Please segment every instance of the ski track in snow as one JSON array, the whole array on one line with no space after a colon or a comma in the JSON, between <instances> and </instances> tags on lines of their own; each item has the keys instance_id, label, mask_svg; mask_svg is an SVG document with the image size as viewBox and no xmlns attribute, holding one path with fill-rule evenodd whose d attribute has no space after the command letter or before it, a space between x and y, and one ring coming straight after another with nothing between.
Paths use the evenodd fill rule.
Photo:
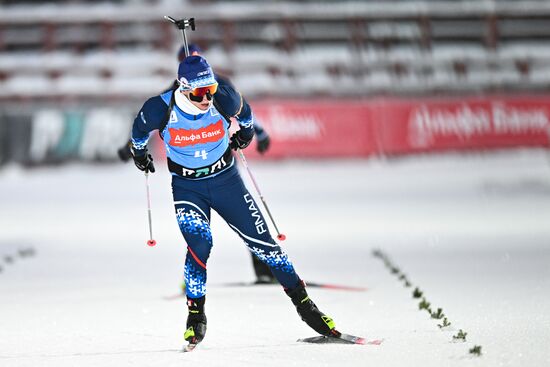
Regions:
<instances>
[{"instance_id":1,"label":"ski track in snow","mask_svg":"<svg viewBox=\"0 0 550 367\"><path fill-rule=\"evenodd\" d=\"M144 175L130 165L77 165L26 170L11 165L0 170L0 366L24 366L180 366L189 362L209 366L507 366L550 366L550 154L542 150L518 150L505 152L422 156L383 160L249 162L280 229L288 236L283 244L302 279L368 288L364 293L310 288L310 295L322 310L333 317L340 331L383 341L382 345L309 345L295 340L315 335L297 316L289 299L278 286L233 287L222 284L254 280L250 257L237 236L215 214L212 221L214 246L209 263L209 284L207 300L208 330L205 341L191 353L181 353L186 315L185 299L164 300L178 291L186 251L173 214L169 176L162 166L150 177L154 236L158 246L149 249ZM452 325L442 331L411 295L414 288L419 286L434 309L441 307ZM371 252L381 248L413 284L407 289ZM468 333L465 344L451 341L460 328ZM482 357L474 357L467 352L475 345L482 345ZM36 255L20 257L18 251L33 248Z\"/></svg>"}]
</instances>

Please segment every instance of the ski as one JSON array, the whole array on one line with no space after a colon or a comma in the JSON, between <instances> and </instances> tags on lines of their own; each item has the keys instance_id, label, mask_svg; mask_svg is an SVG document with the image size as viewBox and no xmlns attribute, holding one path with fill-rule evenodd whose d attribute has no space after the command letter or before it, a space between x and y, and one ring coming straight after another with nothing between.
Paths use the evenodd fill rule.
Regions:
<instances>
[{"instance_id":1,"label":"ski","mask_svg":"<svg viewBox=\"0 0 550 367\"><path fill-rule=\"evenodd\" d=\"M370 345L380 345L383 341L382 339L368 340L365 338L348 334L338 332L334 335L328 336L319 335L321 336L310 337L296 340L300 342L319 344L347 344Z\"/></svg>"},{"instance_id":2,"label":"ski","mask_svg":"<svg viewBox=\"0 0 550 367\"><path fill-rule=\"evenodd\" d=\"M305 281L306 287L315 288L319 288L331 290L352 291L363 292L368 290L364 287L346 286L348 285L325 283L315 282L311 282ZM278 281L273 283L260 282L236 282L232 283L225 283L221 286L228 286L243 287L256 286L275 285L279 285Z\"/></svg>"},{"instance_id":3,"label":"ski","mask_svg":"<svg viewBox=\"0 0 550 367\"><path fill-rule=\"evenodd\" d=\"M312 287L326 289L334 290L349 291L353 291L362 292L367 291L367 287L361 287L349 286L337 284L320 283L310 282L305 282L307 288L308 287Z\"/></svg>"},{"instance_id":4,"label":"ski","mask_svg":"<svg viewBox=\"0 0 550 367\"><path fill-rule=\"evenodd\" d=\"M329 290L342 291L363 292L368 290L364 287L358 287L336 284L325 283L311 282L306 282L306 286L312 288L319 288ZM233 287L241 287L264 286L268 286L275 285L280 286L279 283L253 282L232 282L234 283L212 284L212 286ZM172 295L162 297L166 300L176 300L181 298L185 298L185 293L179 293Z\"/></svg>"}]
</instances>

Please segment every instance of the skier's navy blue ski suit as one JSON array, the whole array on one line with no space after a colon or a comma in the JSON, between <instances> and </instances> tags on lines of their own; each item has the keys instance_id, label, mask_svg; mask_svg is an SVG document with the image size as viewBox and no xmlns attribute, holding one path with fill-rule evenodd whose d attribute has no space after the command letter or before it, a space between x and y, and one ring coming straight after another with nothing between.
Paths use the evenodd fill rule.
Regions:
<instances>
[{"instance_id":1,"label":"skier's navy blue ski suit","mask_svg":"<svg viewBox=\"0 0 550 367\"><path fill-rule=\"evenodd\" d=\"M212 235L210 225L211 209L215 210L244 241L251 252L270 267L271 271L284 288L293 289L299 285L300 280L287 256L271 236L265 220L258 206L246 188L234 163L234 158L229 146L229 123L213 105L205 114L191 115L184 112L174 103L168 122L161 133L165 146L169 169L172 174L172 189L177 221L188 247L185 266L186 293L189 298L199 298L206 294L207 262L212 246ZM147 100L135 118L132 131L132 144L135 151L146 149L150 131L161 129L164 124L172 93L179 93L171 90ZM220 84L214 98L226 116L235 116L243 133L253 135L253 116L250 106L230 84Z\"/></svg>"}]
</instances>

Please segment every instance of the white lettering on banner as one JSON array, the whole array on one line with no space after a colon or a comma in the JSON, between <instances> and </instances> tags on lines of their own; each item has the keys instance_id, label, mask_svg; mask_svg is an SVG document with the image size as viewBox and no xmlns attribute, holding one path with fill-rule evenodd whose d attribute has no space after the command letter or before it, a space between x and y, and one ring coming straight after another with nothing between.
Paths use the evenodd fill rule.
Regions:
<instances>
[{"instance_id":1,"label":"white lettering on banner","mask_svg":"<svg viewBox=\"0 0 550 367\"><path fill-rule=\"evenodd\" d=\"M266 126L266 130L273 134L277 139L286 140L291 140L306 139L315 140L322 136L325 129L323 123L315 115L306 113L298 114L289 114L279 107L273 107L269 109L267 121L261 120Z\"/></svg>"},{"instance_id":2,"label":"white lettering on banner","mask_svg":"<svg viewBox=\"0 0 550 367\"><path fill-rule=\"evenodd\" d=\"M194 142L195 140L199 140L218 136L222 134L222 130L214 130L216 131L207 132L203 132L199 134L181 135L176 135L174 138L175 142L180 142L184 141L187 142L189 141Z\"/></svg>"},{"instance_id":3,"label":"white lettering on banner","mask_svg":"<svg viewBox=\"0 0 550 367\"><path fill-rule=\"evenodd\" d=\"M430 110L426 105L421 105L419 109L414 109L411 113L408 124L410 144L416 147L424 147L432 143L434 135L445 136L449 135L458 137L465 140L473 135L479 135L491 131L491 117L488 111L483 108L474 108L464 105L457 109L444 109L438 108Z\"/></svg>"},{"instance_id":4,"label":"white lettering on banner","mask_svg":"<svg viewBox=\"0 0 550 367\"><path fill-rule=\"evenodd\" d=\"M457 109L451 107L446 109L442 108L429 108L425 104L412 111L408 122L409 140L413 147L426 147L432 144L435 136L457 137L464 140L474 136L506 134L531 134L544 133L550 136L550 119L548 111L543 107L522 107L506 106L504 102L493 102L488 106L473 107L464 105Z\"/></svg>"},{"instance_id":5,"label":"white lettering on banner","mask_svg":"<svg viewBox=\"0 0 550 367\"><path fill-rule=\"evenodd\" d=\"M246 203L249 204L249 211L251 211L251 217L256 218L255 223L256 229L258 234L262 234L266 232L268 230L265 226L265 222L264 222L258 209L257 209L253 200L250 196L250 194L246 194L242 197L244 197Z\"/></svg>"},{"instance_id":6,"label":"white lettering on banner","mask_svg":"<svg viewBox=\"0 0 550 367\"><path fill-rule=\"evenodd\" d=\"M546 110L546 109L540 107L526 108L518 108L504 105L503 103L495 103L492 107L494 129L496 133L504 134L507 133L533 133L544 132L550 136L550 119Z\"/></svg>"},{"instance_id":7,"label":"white lettering on banner","mask_svg":"<svg viewBox=\"0 0 550 367\"><path fill-rule=\"evenodd\" d=\"M44 111L39 111L33 116L32 125L32 130L30 152L30 159L34 162L39 162L45 159L49 151L57 146L60 142L64 132L64 116L60 111L54 110L42 110Z\"/></svg>"},{"instance_id":8,"label":"white lettering on banner","mask_svg":"<svg viewBox=\"0 0 550 367\"><path fill-rule=\"evenodd\" d=\"M202 138L208 138L215 137L222 134L221 130L219 129L217 130L208 132L204 131L202 133Z\"/></svg>"},{"instance_id":9,"label":"white lettering on banner","mask_svg":"<svg viewBox=\"0 0 550 367\"><path fill-rule=\"evenodd\" d=\"M175 142L180 143L183 141L186 142L190 141L193 142L196 140L200 140L201 139L201 135L199 134L192 134L188 135L176 135L174 138Z\"/></svg>"},{"instance_id":10,"label":"white lettering on banner","mask_svg":"<svg viewBox=\"0 0 550 367\"><path fill-rule=\"evenodd\" d=\"M111 159L117 156L117 149L127 141L129 128L128 123L131 119L131 113L123 113L118 110L105 108L92 110L86 115L84 131L80 148L80 156L85 159L89 160L98 159Z\"/></svg>"}]
</instances>

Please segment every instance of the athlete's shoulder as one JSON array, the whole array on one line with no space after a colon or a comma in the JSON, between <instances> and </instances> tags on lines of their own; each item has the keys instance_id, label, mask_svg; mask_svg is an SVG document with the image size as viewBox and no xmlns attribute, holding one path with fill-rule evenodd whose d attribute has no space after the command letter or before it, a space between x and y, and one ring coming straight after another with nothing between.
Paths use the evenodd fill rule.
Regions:
<instances>
[{"instance_id":1,"label":"athlete's shoulder","mask_svg":"<svg viewBox=\"0 0 550 367\"><path fill-rule=\"evenodd\" d=\"M215 78L218 83L219 87L227 86L228 85L233 88L235 87L229 78L229 77L219 73L215 73Z\"/></svg>"},{"instance_id":2,"label":"athlete's shoulder","mask_svg":"<svg viewBox=\"0 0 550 367\"><path fill-rule=\"evenodd\" d=\"M241 109L243 103L241 94L230 84L226 84L222 85L219 85L218 90L215 95L216 101L226 114L233 116L237 115Z\"/></svg>"},{"instance_id":3,"label":"athlete's shoulder","mask_svg":"<svg viewBox=\"0 0 550 367\"><path fill-rule=\"evenodd\" d=\"M171 92L167 92L150 98L143 104L142 110L145 112L155 114L159 112L164 112L167 110L169 101L171 96ZM167 97L168 103L166 100Z\"/></svg>"}]
</instances>

